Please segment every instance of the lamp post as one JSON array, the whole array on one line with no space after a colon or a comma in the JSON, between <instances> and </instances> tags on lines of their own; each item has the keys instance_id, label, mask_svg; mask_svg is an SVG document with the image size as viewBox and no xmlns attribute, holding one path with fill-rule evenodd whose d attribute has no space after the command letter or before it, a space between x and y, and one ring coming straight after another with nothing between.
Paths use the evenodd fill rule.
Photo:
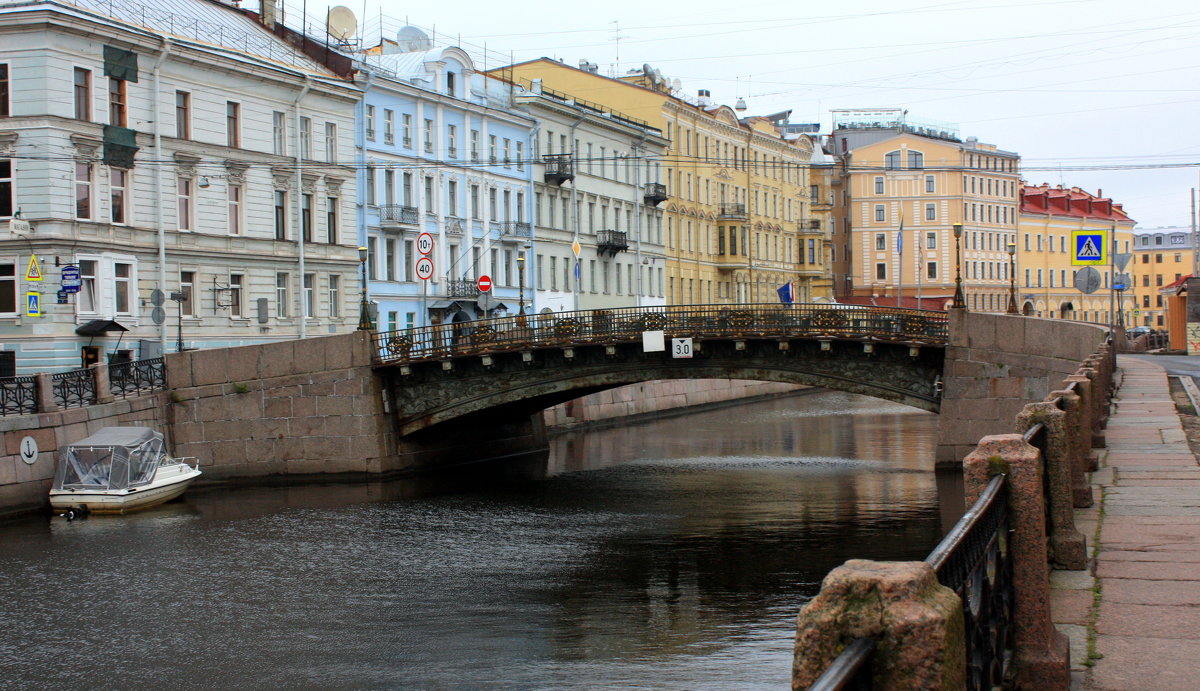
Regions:
<instances>
[{"instance_id":1,"label":"lamp post","mask_svg":"<svg viewBox=\"0 0 1200 691\"><path fill-rule=\"evenodd\" d=\"M961 268L961 237L963 227L961 223L956 223L952 225L956 244L956 286L951 308L966 308L962 289Z\"/></svg>"},{"instance_id":2,"label":"lamp post","mask_svg":"<svg viewBox=\"0 0 1200 691\"><path fill-rule=\"evenodd\" d=\"M1015 258L1016 244L1011 242L1007 244L1007 250L1010 261L1010 283L1009 300L1007 314L1018 314L1018 310L1015 295Z\"/></svg>"},{"instance_id":3,"label":"lamp post","mask_svg":"<svg viewBox=\"0 0 1200 691\"><path fill-rule=\"evenodd\" d=\"M519 294L518 309L517 326L522 328L526 326L523 295L524 287L525 252L520 250L516 257L519 281Z\"/></svg>"},{"instance_id":4,"label":"lamp post","mask_svg":"<svg viewBox=\"0 0 1200 691\"><path fill-rule=\"evenodd\" d=\"M369 308L367 296L367 270L366 265L368 253L368 248L361 245L358 249L361 271L361 284L362 288L361 293L360 310L358 330L370 331L372 327L369 312Z\"/></svg>"}]
</instances>

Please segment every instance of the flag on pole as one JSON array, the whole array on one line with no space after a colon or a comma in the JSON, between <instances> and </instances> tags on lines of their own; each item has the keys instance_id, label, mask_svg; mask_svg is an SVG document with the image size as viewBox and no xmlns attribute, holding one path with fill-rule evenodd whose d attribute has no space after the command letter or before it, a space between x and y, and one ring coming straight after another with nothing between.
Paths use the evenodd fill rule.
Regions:
<instances>
[{"instance_id":1,"label":"flag on pole","mask_svg":"<svg viewBox=\"0 0 1200 691\"><path fill-rule=\"evenodd\" d=\"M777 288L777 293L782 303L789 304L794 302L792 290L792 284L789 282Z\"/></svg>"}]
</instances>

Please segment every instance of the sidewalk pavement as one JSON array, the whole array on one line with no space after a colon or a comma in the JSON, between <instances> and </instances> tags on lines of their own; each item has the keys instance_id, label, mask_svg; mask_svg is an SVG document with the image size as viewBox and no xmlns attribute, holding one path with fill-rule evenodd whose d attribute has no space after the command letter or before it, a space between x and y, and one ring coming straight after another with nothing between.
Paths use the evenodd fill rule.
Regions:
<instances>
[{"instance_id":1,"label":"sidewalk pavement","mask_svg":"<svg viewBox=\"0 0 1200 691\"><path fill-rule=\"evenodd\" d=\"M1190 450L1169 391L1167 373L1153 362L1118 356L1119 385L1105 435L1107 449L1100 449L1100 469L1091 475L1095 506L1075 511L1077 527L1085 535L1092 560L1090 571L1052 571L1051 610L1056 626L1071 639L1072 689L1107 691L1200 689L1200 466Z\"/></svg>"}]
</instances>

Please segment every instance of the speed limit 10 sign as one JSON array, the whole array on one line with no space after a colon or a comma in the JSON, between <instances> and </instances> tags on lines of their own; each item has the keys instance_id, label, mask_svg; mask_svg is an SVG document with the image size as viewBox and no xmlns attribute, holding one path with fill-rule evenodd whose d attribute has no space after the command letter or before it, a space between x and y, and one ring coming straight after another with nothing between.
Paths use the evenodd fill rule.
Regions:
<instances>
[{"instance_id":1,"label":"speed limit 10 sign","mask_svg":"<svg viewBox=\"0 0 1200 691\"><path fill-rule=\"evenodd\" d=\"M434 237L429 233L426 232L419 235L417 241L417 249L420 254L424 255L428 255L433 251L434 245Z\"/></svg>"},{"instance_id":2,"label":"speed limit 10 sign","mask_svg":"<svg viewBox=\"0 0 1200 691\"><path fill-rule=\"evenodd\" d=\"M415 269L417 277L421 280L429 280L432 276L434 272L434 265L432 260L427 257L422 257L415 263Z\"/></svg>"}]
</instances>

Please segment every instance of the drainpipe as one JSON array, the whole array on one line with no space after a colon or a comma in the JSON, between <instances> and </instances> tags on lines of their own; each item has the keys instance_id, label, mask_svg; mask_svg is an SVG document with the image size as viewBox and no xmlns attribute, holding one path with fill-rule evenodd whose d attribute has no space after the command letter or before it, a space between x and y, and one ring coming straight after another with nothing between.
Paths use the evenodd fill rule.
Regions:
<instances>
[{"instance_id":1,"label":"drainpipe","mask_svg":"<svg viewBox=\"0 0 1200 691\"><path fill-rule=\"evenodd\" d=\"M364 203L366 186L366 169L367 159L365 145L365 99L372 85L374 74L368 71L364 71L366 78L362 88L362 98L356 103L355 140L356 186L358 192L356 202L356 247L367 247L367 233L366 208ZM369 291L369 286L363 287Z\"/></svg>"},{"instance_id":2,"label":"drainpipe","mask_svg":"<svg viewBox=\"0 0 1200 691\"><path fill-rule=\"evenodd\" d=\"M642 307L643 295L642 247L642 225L643 197L641 187L641 169L642 165L641 150L647 135L643 132L631 147L634 154L635 169L634 180L635 228L636 233L635 248L635 268L637 273L636 284L635 307Z\"/></svg>"},{"instance_id":3,"label":"drainpipe","mask_svg":"<svg viewBox=\"0 0 1200 691\"><path fill-rule=\"evenodd\" d=\"M537 224L536 211L530 212L530 207L536 199L536 184L534 178L535 165L528 166L528 195L525 212L529 215L530 233L526 255L526 264L527 274L531 277L530 284L531 288L529 304L532 312L536 313L536 306L535 299L537 290L541 286L534 286L532 279L535 260L533 249L534 232ZM540 131L540 125L535 125L529 132L527 141L530 152L535 151Z\"/></svg>"},{"instance_id":4,"label":"drainpipe","mask_svg":"<svg viewBox=\"0 0 1200 691\"><path fill-rule=\"evenodd\" d=\"M572 164L575 176L572 181L571 196L572 214L574 218L573 229L573 243L578 241L579 231L579 218L577 198L578 190L579 159L579 155L574 135L578 127L586 118L580 117L570 127L569 136L572 153ZM576 255L575 261L579 267L579 277L574 280L573 301L573 310L578 311L579 307L580 281L582 277L581 259ZM572 272L574 275L574 266Z\"/></svg>"},{"instance_id":5,"label":"drainpipe","mask_svg":"<svg viewBox=\"0 0 1200 691\"><path fill-rule=\"evenodd\" d=\"M303 211L301 201L303 197L302 180L302 154L300 102L312 88L311 77L306 75L303 88L292 104L294 114L296 135L295 162L296 193L294 202L297 213L298 260L299 270L299 292L301 300L299 338L304 339L307 335L307 320L314 315L306 315L306 304L304 295L305 261L305 243L303 221Z\"/></svg>"},{"instance_id":6,"label":"drainpipe","mask_svg":"<svg viewBox=\"0 0 1200 691\"><path fill-rule=\"evenodd\" d=\"M155 213L158 248L158 289L166 294L166 253L163 187L163 165L155 166ZM170 53L172 43L169 38L163 37L161 51L152 68L153 78L153 136L156 160L163 161L161 136L160 93L160 68ZM159 339L160 350L165 352L167 336L167 324L165 318L159 326Z\"/></svg>"}]
</instances>

